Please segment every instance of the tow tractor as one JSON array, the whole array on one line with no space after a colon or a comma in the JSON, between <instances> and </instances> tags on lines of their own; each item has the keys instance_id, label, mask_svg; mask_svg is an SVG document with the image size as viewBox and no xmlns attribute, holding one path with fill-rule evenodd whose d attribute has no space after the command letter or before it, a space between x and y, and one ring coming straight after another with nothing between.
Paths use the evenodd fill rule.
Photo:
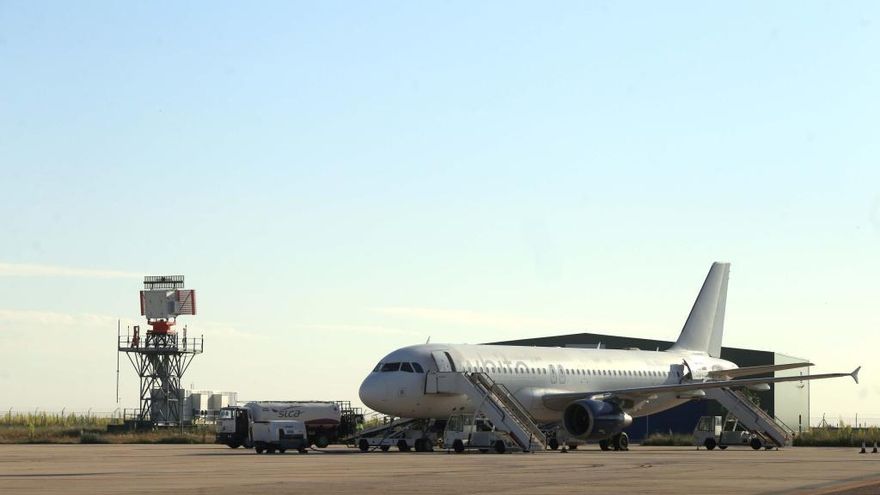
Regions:
<instances>
[{"instance_id":1,"label":"tow tractor","mask_svg":"<svg viewBox=\"0 0 880 495\"><path fill-rule=\"evenodd\" d=\"M764 441L757 435L748 430L733 416L729 414L723 422L721 416L701 416L693 432L694 445L698 447L702 446L711 451L717 447L722 450L731 445L751 446L755 451L765 446Z\"/></svg>"}]
</instances>

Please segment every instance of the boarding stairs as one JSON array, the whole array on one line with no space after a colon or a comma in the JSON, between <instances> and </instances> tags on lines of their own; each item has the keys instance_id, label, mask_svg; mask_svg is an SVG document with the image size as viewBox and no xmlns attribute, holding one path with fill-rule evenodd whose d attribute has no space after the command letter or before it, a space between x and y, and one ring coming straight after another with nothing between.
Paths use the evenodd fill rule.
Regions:
<instances>
[{"instance_id":1,"label":"boarding stairs","mask_svg":"<svg viewBox=\"0 0 880 495\"><path fill-rule=\"evenodd\" d=\"M765 444L772 444L778 447L792 446L793 436L792 431L783 425L778 424L776 420L739 391L728 388L705 389L706 396L717 401L739 420L743 426L765 440Z\"/></svg>"},{"instance_id":2,"label":"boarding stairs","mask_svg":"<svg viewBox=\"0 0 880 495\"><path fill-rule=\"evenodd\" d=\"M495 382L485 372L428 372L425 393L450 394L466 394L475 406L475 412L484 414L498 431L506 431L517 445L525 451L542 450L546 449L546 438L543 432L534 422L524 407L504 385Z\"/></svg>"}]
</instances>

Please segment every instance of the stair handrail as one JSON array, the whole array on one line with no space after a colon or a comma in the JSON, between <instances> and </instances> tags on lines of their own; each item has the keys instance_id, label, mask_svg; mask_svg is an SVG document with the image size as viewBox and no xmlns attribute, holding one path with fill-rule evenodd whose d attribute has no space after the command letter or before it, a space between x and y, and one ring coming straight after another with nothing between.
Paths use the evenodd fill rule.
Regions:
<instances>
[{"instance_id":1,"label":"stair handrail","mask_svg":"<svg viewBox=\"0 0 880 495\"><path fill-rule=\"evenodd\" d=\"M496 407L501 415L504 422L507 418L513 419L520 427L528 433L530 438L527 446L531 446L532 440L536 440L543 446L546 440L542 440L543 434L534 422L524 407L509 390L502 384L496 382L484 372L465 372L465 375L470 381L480 385L485 388L485 395L484 400L490 396L495 398L503 407ZM507 415L505 409L510 411L511 414Z\"/></svg>"}]
</instances>

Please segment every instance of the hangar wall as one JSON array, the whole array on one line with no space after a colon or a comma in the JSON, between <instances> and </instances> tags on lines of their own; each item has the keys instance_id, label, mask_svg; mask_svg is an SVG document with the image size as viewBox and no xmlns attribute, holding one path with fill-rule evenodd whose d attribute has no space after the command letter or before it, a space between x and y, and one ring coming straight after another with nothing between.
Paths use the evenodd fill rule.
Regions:
<instances>
[{"instance_id":1,"label":"hangar wall","mask_svg":"<svg viewBox=\"0 0 880 495\"><path fill-rule=\"evenodd\" d=\"M725 411L717 402L710 400L695 400L669 410L645 417L635 418L632 425L626 430L633 440L639 440L652 433L691 433L701 415L724 415ZM807 429L809 414L809 382L793 382L779 385L771 384L771 390L764 392L748 392L757 396L760 406L771 415L779 418L794 431L798 432L799 418L804 429ZM644 350L666 350L674 343L669 341L616 336L592 333L573 334L533 338L489 343L496 345L512 345L550 347L595 347L599 344L602 348L615 349L637 348ZM740 367L804 362L805 360L773 352L740 348L722 347L721 358L734 362ZM785 372L779 372L778 377L806 372L802 370L789 370Z\"/></svg>"}]
</instances>

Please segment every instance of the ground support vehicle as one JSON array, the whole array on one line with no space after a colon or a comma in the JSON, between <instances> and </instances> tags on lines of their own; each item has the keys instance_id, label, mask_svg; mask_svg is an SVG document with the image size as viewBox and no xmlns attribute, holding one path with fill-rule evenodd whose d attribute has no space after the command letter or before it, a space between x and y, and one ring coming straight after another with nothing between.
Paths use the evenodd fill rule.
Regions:
<instances>
[{"instance_id":1,"label":"ground support vehicle","mask_svg":"<svg viewBox=\"0 0 880 495\"><path fill-rule=\"evenodd\" d=\"M492 451L501 454L507 452L522 451L521 447L512 439L509 433L496 430L491 423L484 418L469 414L453 415L448 419L443 435L443 447L448 450L452 450L457 453L461 453L467 450L477 450L483 453Z\"/></svg>"},{"instance_id":2,"label":"ground support vehicle","mask_svg":"<svg viewBox=\"0 0 880 495\"><path fill-rule=\"evenodd\" d=\"M701 416L693 432L694 445L698 447L704 447L708 450L712 450L717 447L722 450L731 445L751 446L753 449L757 450L763 447L768 449L773 447L758 435L745 429L735 417L729 414L722 423L722 416Z\"/></svg>"},{"instance_id":3,"label":"ground support vehicle","mask_svg":"<svg viewBox=\"0 0 880 495\"><path fill-rule=\"evenodd\" d=\"M418 420L403 418L398 418L368 429L361 432L355 443L362 452L366 452L377 449L386 452L394 447L403 452L431 452L438 441L447 421L430 420L426 419Z\"/></svg>"},{"instance_id":4,"label":"ground support vehicle","mask_svg":"<svg viewBox=\"0 0 880 495\"><path fill-rule=\"evenodd\" d=\"M306 426L308 443L322 449L333 443L349 443L363 422L363 415L360 409L351 407L350 402L310 401L254 401L244 405L222 408L216 426L216 443L224 444L232 448L241 446L252 447L249 437L249 427L252 423L279 420L293 420L302 421Z\"/></svg>"},{"instance_id":5,"label":"ground support vehicle","mask_svg":"<svg viewBox=\"0 0 880 495\"><path fill-rule=\"evenodd\" d=\"M275 421L255 422L251 424L250 439L257 454L267 453L272 454L276 452L284 454L286 450L295 449L302 453L306 453L309 446L305 424L301 421L281 420L273 420Z\"/></svg>"}]
</instances>

